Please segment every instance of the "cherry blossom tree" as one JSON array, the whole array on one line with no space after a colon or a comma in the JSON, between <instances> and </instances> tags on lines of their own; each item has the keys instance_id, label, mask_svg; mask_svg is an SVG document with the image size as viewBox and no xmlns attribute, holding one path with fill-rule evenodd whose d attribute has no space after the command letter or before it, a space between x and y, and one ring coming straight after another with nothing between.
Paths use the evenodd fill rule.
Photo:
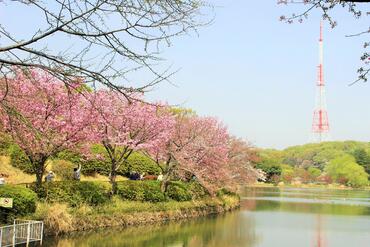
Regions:
<instances>
[{"instance_id":1,"label":"cherry blossom tree","mask_svg":"<svg viewBox=\"0 0 370 247\"><path fill-rule=\"evenodd\" d=\"M255 168L255 165L260 159L257 153L257 150L247 142L240 138L230 137L229 142L228 161L227 165L229 173L230 173L229 180L227 183L230 186L244 185L250 183L255 182L258 180L264 180L265 177L263 172L260 170Z\"/></svg>"},{"instance_id":2,"label":"cherry blossom tree","mask_svg":"<svg viewBox=\"0 0 370 247\"><path fill-rule=\"evenodd\" d=\"M227 175L226 165L228 157L228 146L227 144L229 136L226 127L215 118L207 117L199 117L193 114L177 114L176 123L170 139L166 142L152 150L152 156L156 158L157 163L162 165L164 175L161 188L165 193L169 181L174 173L186 172L194 175L201 184L212 194L220 185Z\"/></svg>"},{"instance_id":3,"label":"cherry blossom tree","mask_svg":"<svg viewBox=\"0 0 370 247\"><path fill-rule=\"evenodd\" d=\"M11 135L13 140L26 154L31 164L36 177L37 186L41 185L47 159L64 150L74 148L79 144L85 141L90 136L89 129L91 117L93 113L93 109L82 93L84 87L78 79L67 88L63 82L47 73L38 70L22 71L18 69L15 77L0 81L0 97L4 97L0 105L0 120L5 132Z\"/></svg>"},{"instance_id":4,"label":"cherry blossom tree","mask_svg":"<svg viewBox=\"0 0 370 247\"><path fill-rule=\"evenodd\" d=\"M96 127L97 135L100 141L104 146L110 160L111 164L110 180L112 184L112 192L116 194L116 175L119 168L126 163L130 155L135 151L145 151L149 152L156 147L168 142L175 122L173 116L167 112L165 104L150 104L144 103L140 100L135 100L130 102L121 94L114 91L100 90L96 95L93 101L99 114Z\"/></svg>"}]
</instances>

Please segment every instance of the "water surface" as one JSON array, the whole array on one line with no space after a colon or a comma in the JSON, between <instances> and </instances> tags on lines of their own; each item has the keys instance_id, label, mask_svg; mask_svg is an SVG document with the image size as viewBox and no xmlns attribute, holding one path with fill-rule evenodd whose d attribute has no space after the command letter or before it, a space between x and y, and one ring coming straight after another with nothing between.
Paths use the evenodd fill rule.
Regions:
<instances>
[{"instance_id":1,"label":"water surface","mask_svg":"<svg viewBox=\"0 0 370 247\"><path fill-rule=\"evenodd\" d=\"M370 247L370 191L352 190L346 190L274 188L246 188L242 194L241 210L223 215L181 222L173 222L166 224L124 229L112 229L78 234L57 239L47 239L44 246L56 246L60 247L79 246L160 247L289 247L303 247L307 246L326 247Z\"/></svg>"}]
</instances>

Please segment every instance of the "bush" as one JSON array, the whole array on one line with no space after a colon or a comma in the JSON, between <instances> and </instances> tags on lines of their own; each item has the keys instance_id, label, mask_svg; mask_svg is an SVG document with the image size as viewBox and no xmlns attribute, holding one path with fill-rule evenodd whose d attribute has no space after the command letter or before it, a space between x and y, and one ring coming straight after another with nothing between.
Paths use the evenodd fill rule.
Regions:
<instances>
[{"instance_id":1,"label":"bush","mask_svg":"<svg viewBox=\"0 0 370 247\"><path fill-rule=\"evenodd\" d=\"M188 184L188 189L190 192L192 196L192 199L200 199L209 196L209 192L199 183L197 181L193 181Z\"/></svg>"},{"instance_id":2,"label":"bush","mask_svg":"<svg viewBox=\"0 0 370 247\"><path fill-rule=\"evenodd\" d=\"M167 188L167 196L172 199L178 201L189 201L192 199L192 195L190 191L188 190L187 185L181 182L177 182L173 181L172 183L171 181Z\"/></svg>"},{"instance_id":3,"label":"bush","mask_svg":"<svg viewBox=\"0 0 370 247\"><path fill-rule=\"evenodd\" d=\"M82 155L72 151L66 151L62 152L55 157L55 158L69 161L75 164L76 166L80 164L82 168L81 172L85 175L92 175L96 173L107 176L110 174L111 163L107 155L104 147L99 144L95 144L91 148L92 157L86 158L82 156ZM125 176L131 172L135 171L141 174L143 173L157 175L161 173L161 170L155 162L144 154L137 152L133 152L129 157L126 164L122 164L118 170L117 175Z\"/></svg>"},{"instance_id":4,"label":"bush","mask_svg":"<svg viewBox=\"0 0 370 247\"><path fill-rule=\"evenodd\" d=\"M71 215L68 211L68 207L64 204L59 204L57 203L52 205L48 208L44 217L42 220L44 221L46 230L47 233L57 235L71 231L73 228L73 220Z\"/></svg>"},{"instance_id":5,"label":"bush","mask_svg":"<svg viewBox=\"0 0 370 247\"><path fill-rule=\"evenodd\" d=\"M11 160L11 165L21 170L26 173L30 174L34 174L34 169L28 158L22 149L18 148L20 147L14 144L10 146L9 151L10 156Z\"/></svg>"},{"instance_id":6,"label":"bush","mask_svg":"<svg viewBox=\"0 0 370 247\"><path fill-rule=\"evenodd\" d=\"M134 171L139 173L142 174L142 173L154 175L158 175L162 172L161 170L155 162L147 156L141 153L137 152L131 154L128 159L126 168L125 166L121 167L122 171L122 172L127 174Z\"/></svg>"},{"instance_id":7,"label":"bush","mask_svg":"<svg viewBox=\"0 0 370 247\"><path fill-rule=\"evenodd\" d=\"M123 181L118 183L118 189L117 193L122 199L126 200L137 201L160 202L167 200L164 195L160 189L160 181Z\"/></svg>"},{"instance_id":8,"label":"bush","mask_svg":"<svg viewBox=\"0 0 370 247\"><path fill-rule=\"evenodd\" d=\"M61 180L72 180L73 178L73 170L75 167L75 165L69 161L63 160L53 160L52 163L52 169L54 173L55 173L57 177L61 178Z\"/></svg>"},{"instance_id":9,"label":"bush","mask_svg":"<svg viewBox=\"0 0 370 247\"><path fill-rule=\"evenodd\" d=\"M100 182L78 181L69 181L67 182L54 182L44 183L41 189L37 190L38 196L47 202L52 203L66 203L73 207L78 206L82 204L87 204L93 206L105 203L109 201L109 188L108 184L98 183Z\"/></svg>"},{"instance_id":10,"label":"bush","mask_svg":"<svg viewBox=\"0 0 370 247\"><path fill-rule=\"evenodd\" d=\"M18 216L24 216L35 212L36 208L36 201L37 197L35 193L31 190L27 188L20 186L6 185L2 185L4 186L0 186L0 197L13 198L13 208L4 208L0 207L0 221L5 223L13 219Z\"/></svg>"}]
</instances>

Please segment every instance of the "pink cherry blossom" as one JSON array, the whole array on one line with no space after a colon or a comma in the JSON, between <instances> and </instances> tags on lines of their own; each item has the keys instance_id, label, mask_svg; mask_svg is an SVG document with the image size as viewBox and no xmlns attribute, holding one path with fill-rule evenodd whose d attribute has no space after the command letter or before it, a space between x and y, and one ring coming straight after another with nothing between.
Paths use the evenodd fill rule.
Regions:
<instances>
[{"instance_id":1,"label":"pink cherry blossom","mask_svg":"<svg viewBox=\"0 0 370 247\"><path fill-rule=\"evenodd\" d=\"M24 151L33 167L37 180L37 184L40 185L42 181L42 177L45 170L45 163L48 158L66 149L74 148L79 144L85 141L90 136L89 129L93 109L82 93L76 92L82 90L81 83L76 79L76 83L67 87L64 83L51 75L37 70L33 70L29 72L18 70L14 78L0 81L0 97L5 96L1 102L0 115L0 119L5 131L11 135L15 143Z\"/></svg>"}]
</instances>

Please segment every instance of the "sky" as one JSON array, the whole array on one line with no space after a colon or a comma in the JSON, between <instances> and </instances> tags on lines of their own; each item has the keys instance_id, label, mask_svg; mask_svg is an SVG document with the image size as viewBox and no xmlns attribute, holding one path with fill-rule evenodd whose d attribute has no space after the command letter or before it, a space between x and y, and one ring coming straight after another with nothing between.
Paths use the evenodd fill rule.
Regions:
<instances>
[{"instance_id":1,"label":"sky","mask_svg":"<svg viewBox=\"0 0 370 247\"><path fill-rule=\"evenodd\" d=\"M161 83L147 95L147 99L166 101L170 104L193 109L201 116L214 116L225 123L232 134L246 139L258 147L282 149L289 146L303 144L310 141L313 110L315 105L316 84L318 59L318 43L320 16L318 11L314 11L304 23L286 24L279 21L279 16L303 10L302 5L294 5L293 8L277 4L276 0L253 1L239 0L211 0L216 7L209 16L214 18L213 24L198 29L198 35L194 33L173 39L171 46L164 49L161 55L165 60L163 66L172 65L173 70L180 70L171 79L171 83ZM356 70L361 64L359 58L363 51L364 36L349 38L344 35L360 32L369 28L366 18L355 20L348 12L340 8L334 14L339 26L332 30L326 22L324 34L324 64L327 99L332 140L349 140L370 141L369 89L370 83L359 83L353 86L348 85L357 78ZM26 36L30 27L36 26L34 13L17 7L7 8L0 6L0 21L10 26L20 34ZM64 45L56 36L51 47ZM133 81L145 80L145 72L141 77L134 77Z\"/></svg>"},{"instance_id":2,"label":"sky","mask_svg":"<svg viewBox=\"0 0 370 247\"><path fill-rule=\"evenodd\" d=\"M213 25L199 29L199 34L175 40L172 46L162 54L175 67L181 70L170 80L177 85L162 84L150 93L150 98L165 100L172 104L176 104L193 109L200 115L217 117L227 125L232 134L246 139L256 146L267 148L283 148L309 142L311 137L312 116L315 103L318 56L318 43L320 16L318 11L312 13L303 24L285 24L278 20L281 15L292 13L298 10L276 4L275 0L261 1L230 0L228 1L216 1L215 18ZM349 38L344 35L360 32L369 28L365 20L355 20L342 8L334 12L338 25L334 30L326 23L324 29L324 72L327 85L326 94L331 130L331 140L349 140L370 141L370 135L370 83L361 83L349 86L357 77L356 71L361 63L359 58L363 52L364 37Z\"/></svg>"}]
</instances>

